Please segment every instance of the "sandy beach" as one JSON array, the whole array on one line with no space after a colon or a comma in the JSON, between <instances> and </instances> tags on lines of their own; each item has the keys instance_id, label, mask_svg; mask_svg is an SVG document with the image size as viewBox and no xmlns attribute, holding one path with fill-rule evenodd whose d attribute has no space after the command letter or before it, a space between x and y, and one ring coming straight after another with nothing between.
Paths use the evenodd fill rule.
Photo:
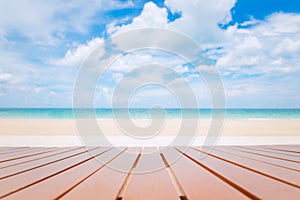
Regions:
<instances>
[{"instance_id":1,"label":"sandy beach","mask_svg":"<svg viewBox=\"0 0 300 200\"><path fill-rule=\"evenodd\" d=\"M0 122L0 136L77 136L78 134L76 128L75 120L68 120L64 119L60 120L50 119L43 119L39 120L35 119L2 119ZM261 119L257 120L248 120L228 119L224 122L222 136L300 136L300 120L277 119L275 120L265 120ZM109 119L98 120L99 126L104 134L108 136L121 136L125 134L118 128L113 120ZM181 125L181 121L177 119L168 119L160 133L157 134L160 136L176 136ZM206 119L200 119L198 129L196 132L196 136L206 136L210 125L210 120ZM150 122L146 120L137 120L136 124L141 127L146 126ZM88 126L86 131L89 131Z\"/></svg>"},{"instance_id":2,"label":"sandy beach","mask_svg":"<svg viewBox=\"0 0 300 200\"><path fill-rule=\"evenodd\" d=\"M89 134L94 131L89 127L84 127L84 131L79 133L76 124L74 120L62 119L2 119L0 122L0 146L89 146L98 145L98 143L92 144L82 140L82 135L89 136L99 136L99 132L96 134ZM258 120L249 120L227 119L223 125L222 135L219 137L217 145L254 145L277 144L295 144L300 142L300 120L279 119L273 120L260 119ZM139 132L131 132L129 136L122 132L112 119L106 119L104 120L98 120L99 127L107 140L110 141L108 145L121 146L165 146L172 145L172 141L177 137L181 137L192 136L194 142L189 144L194 146L203 145L207 135L213 135L208 133L210 125L210 120L206 119L200 119L197 131L187 130L179 133L181 125L181 120L177 119L167 119L161 131L153 135L144 135ZM138 119L133 122L140 127L145 127L151 123L147 120Z\"/></svg>"}]
</instances>

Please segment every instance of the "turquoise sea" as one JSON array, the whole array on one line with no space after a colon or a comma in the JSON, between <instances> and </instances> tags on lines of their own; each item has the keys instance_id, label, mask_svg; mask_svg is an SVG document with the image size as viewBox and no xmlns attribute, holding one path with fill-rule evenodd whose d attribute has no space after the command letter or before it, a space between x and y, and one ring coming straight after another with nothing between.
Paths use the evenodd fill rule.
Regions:
<instances>
[{"instance_id":1,"label":"turquoise sea","mask_svg":"<svg viewBox=\"0 0 300 200\"><path fill-rule=\"evenodd\" d=\"M74 117L72 108L0 108L0 119L73 119ZM300 119L300 109L226 109L226 118L245 119ZM133 118L140 118L144 119L151 118L151 116L157 117L161 117L161 113L154 110L152 113L149 109L113 109L95 109L96 117L100 119L109 119L115 116L121 117L128 113ZM165 118L181 118L183 112L185 117L192 118L210 118L212 113L211 109L169 109L165 109ZM95 111L92 110L84 109L77 109L77 116L81 118L85 118Z\"/></svg>"}]
</instances>

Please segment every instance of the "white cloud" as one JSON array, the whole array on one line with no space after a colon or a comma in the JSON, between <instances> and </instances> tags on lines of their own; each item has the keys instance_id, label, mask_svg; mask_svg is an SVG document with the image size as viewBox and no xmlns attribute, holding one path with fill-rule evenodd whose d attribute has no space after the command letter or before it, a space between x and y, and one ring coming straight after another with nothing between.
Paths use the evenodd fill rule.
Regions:
<instances>
[{"instance_id":1,"label":"white cloud","mask_svg":"<svg viewBox=\"0 0 300 200\"><path fill-rule=\"evenodd\" d=\"M131 30L142 28L159 28L168 29L180 32L199 42L202 46L210 45L222 42L227 37L220 29L218 24L225 24L232 19L231 18L230 10L234 5L236 0L223 0L201 1L200 0L194 1L165 0L165 5L170 8L174 12L180 12L183 16L173 22L168 22L168 14L166 8L160 8L152 2L146 3L140 15L134 18L130 24L115 26L115 24L109 24L107 27L108 33L113 34L120 33Z\"/></svg>"},{"instance_id":2,"label":"white cloud","mask_svg":"<svg viewBox=\"0 0 300 200\"><path fill-rule=\"evenodd\" d=\"M173 67L173 71L174 69L177 73L181 74L185 73L190 72L189 68L186 66L180 65L176 65L178 66Z\"/></svg>"},{"instance_id":3,"label":"white cloud","mask_svg":"<svg viewBox=\"0 0 300 200\"><path fill-rule=\"evenodd\" d=\"M262 36L281 36L284 34L292 34L299 33L300 25L300 16L299 14L281 13L275 13L269 16L268 16L264 22L262 22L262 26L257 27L256 30L257 32L261 33Z\"/></svg>"},{"instance_id":4,"label":"white cloud","mask_svg":"<svg viewBox=\"0 0 300 200\"><path fill-rule=\"evenodd\" d=\"M168 16L166 8L160 8L155 4L153 2L149 2L144 5L144 6L142 11L140 15L134 18L130 24L118 26L115 26L115 24L109 24L107 27L107 32L110 34L118 34L123 32L140 28L165 28L167 25L168 21L167 16Z\"/></svg>"},{"instance_id":5,"label":"white cloud","mask_svg":"<svg viewBox=\"0 0 300 200\"><path fill-rule=\"evenodd\" d=\"M82 33L86 33L90 25L94 23L93 16L100 13L99 16L108 10L118 9L126 7L132 7L133 5L132 1L124 2L116 2L108 0L94 0L86 2L79 0L73 0L69 1L63 0L54 0L50 1L38 0L31 1L31 0L12 0L8 1L0 1L0 29L6 30L7 34L14 33L30 38L32 43L43 45L53 45L64 39L65 35L71 32Z\"/></svg>"},{"instance_id":6,"label":"white cloud","mask_svg":"<svg viewBox=\"0 0 300 200\"><path fill-rule=\"evenodd\" d=\"M125 73L130 71L137 67L142 66L146 64L153 63L153 58L151 54L143 53L134 53L132 54L128 54L120 58L114 63L110 66L110 69L116 72L118 72Z\"/></svg>"},{"instance_id":7,"label":"white cloud","mask_svg":"<svg viewBox=\"0 0 300 200\"><path fill-rule=\"evenodd\" d=\"M0 26L0 43L3 47L4 46L6 45L10 43L8 41L5 37L5 32L3 29L2 30Z\"/></svg>"},{"instance_id":8,"label":"white cloud","mask_svg":"<svg viewBox=\"0 0 300 200\"><path fill-rule=\"evenodd\" d=\"M282 56L286 57L290 55L295 54L295 53L300 54L300 40L296 40L296 41L289 38L284 38L281 42L280 40L276 47L271 53L271 55L278 56Z\"/></svg>"},{"instance_id":9,"label":"white cloud","mask_svg":"<svg viewBox=\"0 0 300 200\"><path fill-rule=\"evenodd\" d=\"M141 88L134 93L129 101L129 107L151 107L158 104L163 107L168 108L177 107L181 105L177 102L176 95L175 93L175 95L170 91L167 89L157 85L155 86L151 85L153 86L146 86ZM153 98L154 96L160 98Z\"/></svg>"},{"instance_id":10,"label":"white cloud","mask_svg":"<svg viewBox=\"0 0 300 200\"><path fill-rule=\"evenodd\" d=\"M251 105L251 99L258 95L259 99L255 101L255 105L264 105L260 101L269 96L276 100L276 96L284 102L279 93L284 90L295 99L299 99L299 90L296 86L300 84L296 75L300 75L300 14L275 13L262 20L258 20L253 17L249 20L222 30L217 24L225 24L231 20L231 9L237 0L186 1L176 0L166 0L164 4L174 12L180 12L182 16L174 21L169 23L167 8L159 7L152 2L145 4L140 14L129 23L124 25L116 25L120 22L107 24L106 31L110 36L130 30L153 27L174 30L187 35L197 42L208 51L208 55L216 61L216 65L223 76L230 106L235 104L231 102L246 101L240 105ZM6 47L11 45L6 36L12 33L30 38L36 44L48 45L57 44L63 40L69 32L85 33L90 25L95 23L93 17L97 13L121 7L113 1L91 1L87 3L78 0L66 1L51 1L47 2L39 0L33 1L26 0L22 1L0 1L0 44ZM3 94L3 90L12 90L17 88L28 93L34 92L47 96L50 104L57 100L62 93L67 96L63 103L70 102L72 88L75 78L77 67L96 46L103 42L102 38L97 37L83 44L76 45L67 50L63 58L55 59L48 59L49 68L42 69L36 64L27 64L18 52L11 53L5 48L0 49L1 58L5 58L0 61L0 81L2 85L0 93ZM127 73L138 66L154 63L170 66L179 73L186 73L185 78L193 82L192 85L196 92L198 87L199 76L189 72L188 67L184 66L181 60L168 55L161 55L151 52L138 52L125 55L111 66L111 76L104 79L107 83L100 91L99 97L110 100L112 86ZM146 71L142 74L146 81L152 77L159 81L166 81L163 76L157 76L165 71ZM149 90L141 94L156 97L163 94L159 91ZM196 68L202 72L211 72L211 66L202 65ZM135 6L129 1L120 6L128 7ZM17 78L19 83L2 84ZM139 35L136 41L126 41L132 43L138 41L144 35ZM198 94L203 98L208 93ZM69 68L61 68L61 66L74 66ZM144 99L139 94L138 99ZM163 42L159 39L154 42ZM135 84L134 80L128 82Z\"/></svg>"},{"instance_id":11,"label":"white cloud","mask_svg":"<svg viewBox=\"0 0 300 200\"><path fill-rule=\"evenodd\" d=\"M252 17L250 21L243 22L239 26L236 24L225 29L221 29L217 24L225 24L231 20L230 10L235 5L235 0L191 1L166 0L165 5L169 7L173 12L180 12L183 16L173 22L168 22L166 8L160 8L151 2L145 4L144 8L140 15L134 18L130 24L119 26L112 24L107 26L108 31L111 35L139 28L153 27L160 28L165 28L181 32L189 36L200 43L204 47L209 49L208 54L218 62L216 64L224 77L231 77L232 81L225 78L225 86L229 97L235 97L244 95L249 97L256 94L261 94L271 92L277 86L269 87L265 86L270 82L272 75L283 73L288 74L299 70L300 54L300 15L279 13L274 14L260 21ZM153 61L154 57L149 54L141 54L137 55L131 55L119 60L111 67L119 74L114 76L118 81L123 73L132 70L135 66L139 66ZM241 78L247 76L252 77L264 76L259 80L261 84ZM204 65L197 68L200 72L211 72L212 68L208 66ZM182 73L186 72L186 68L175 64L174 69ZM188 79L193 80L193 74L188 74ZM173 60L169 58L170 63Z\"/></svg>"},{"instance_id":12,"label":"white cloud","mask_svg":"<svg viewBox=\"0 0 300 200\"><path fill-rule=\"evenodd\" d=\"M0 70L0 83L4 83L4 84L9 82L13 80L13 76L11 74L3 72Z\"/></svg>"},{"instance_id":13,"label":"white cloud","mask_svg":"<svg viewBox=\"0 0 300 200\"><path fill-rule=\"evenodd\" d=\"M250 20L248 21L242 22L240 25L243 27L255 25L259 23L258 19L257 21L253 16L250 16Z\"/></svg>"},{"instance_id":14,"label":"white cloud","mask_svg":"<svg viewBox=\"0 0 300 200\"><path fill-rule=\"evenodd\" d=\"M300 70L299 62L300 58L300 15L294 14L290 14L276 13L266 18L266 20L257 22L254 18L255 24L249 28L240 28L236 25L228 28L224 33L230 35L230 39L223 47L223 54L218 58L217 65L222 71L233 72L237 72L242 75L258 73L266 74L273 73L289 73Z\"/></svg>"},{"instance_id":15,"label":"white cloud","mask_svg":"<svg viewBox=\"0 0 300 200\"><path fill-rule=\"evenodd\" d=\"M181 18L169 24L168 28L178 31L185 34L189 36L193 39L199 42L200 45L204 46L209 46L215 44L220 45L226 37L226 36L219 27L218 24L223 24L227 22L231 19L230 9L234 6L236 0L219 0L203 1L199 0L193 1L167 0L164 2L171 10L175 11L179 11L183 14Z\"/></svg>"},{"instance_id":16,"label":"white cloud","mask_svg":"<svg viewBox=\"0 0 300 200\"><path fill-rule=\"evenodd\" d=\"M52 64L60 66L75 67L75 66L78 67L83 61L92 51L92 50L98 46L103 43L104 40L100 38L97 37L87 42L89 43L85 44L81 44L77 46L78 47L73 50L68 50L63 58L56 60L52 60L48 62L51 64Z\"/></svg>"},{"instance_id":17,"label":"white cloud","mask_svg":"<svg viewBox=\"0 0 300 200\"><path fill-rule=\"evenodd\" d=\"M196 70L201 73L209 73L214 74L218 73L217 68L215 66L211 65L200 65L196 67Z\"/></svg>"},{"instance_id":18,"label":"white cloud","mask_svg":"<svg viewBox=\"0 0 300 200\"><path fill-rule=\"evenodd\" d=\"M177 11L182 13L182 17L171 23L168 22L168 14L166 8L161 8L152 2L149 2L145 4L140 15L134 18L131 23L125 25L117 26L114 23L107 25L107 32L112 35L121 33L123 32L140 28L170 28L168 29L179 31L193 37L199 41L205 40L209 43L223 37L222 32L217 25L230 17L230 9L234 4L236 0L214 0L211 2L195 1L185 2L173 0L169 0L164 3L173 11ZM125 62L122 59L119 64L112 66L117 70L131 70L133 65L132 62L136 65L140 65L140 63L148 63L152 58L148 55L141 55L138 57L130 59ZM56 64L76 63L80 62L80 57L82 60L81 50L85 49L85 45L80 45L77 50L69 50L63 59L59 60Z\"/></svg>"}]
</instances>

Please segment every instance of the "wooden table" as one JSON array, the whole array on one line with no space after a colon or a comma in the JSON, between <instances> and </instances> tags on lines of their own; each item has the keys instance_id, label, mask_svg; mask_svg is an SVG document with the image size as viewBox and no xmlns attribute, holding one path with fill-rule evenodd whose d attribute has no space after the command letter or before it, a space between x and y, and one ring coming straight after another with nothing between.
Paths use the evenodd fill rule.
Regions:
<instances>
[{"instance_id":1,"label":"wooden table","mask_svg":"<svg viewBox=\"0 0 300 200\"><path fill-rule=\"evenodd\" d=\"M179 147L147 147L143 148L131 147L37 147L0 147L0 199L7 199L119 199L232 199L300 199L300 145L275 145L271 146L218 146L214 148L206 147L191 147L187 148Z\"/></svg>"}]
</instances>

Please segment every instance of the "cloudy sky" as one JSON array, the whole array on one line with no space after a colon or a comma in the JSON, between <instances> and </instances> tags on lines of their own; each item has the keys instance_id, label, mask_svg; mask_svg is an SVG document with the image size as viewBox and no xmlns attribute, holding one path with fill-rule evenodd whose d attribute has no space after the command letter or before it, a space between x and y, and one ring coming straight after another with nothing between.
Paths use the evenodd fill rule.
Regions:
<instances>
[{"instance_id":1,"label":"cloudy sky","mask_svg":"<svg viewBox=\"0 0 300 200\"><path fill-rule=\"evenodd\" d=\"M87 3L80 0L55 0L51 1L39 0L11 0L0 2L0 107L71 107L74 85L80 66L92 50L107 39L124 32L141 28L159 28L173 30L189 37L198 43L210 58L221 74L225 90L227 107L248 108L300 108L300 0L262 0L258 1L248 0L233 0L187 1L173 0L145 1L141 0L133 1L92 0ZM189 83L195 92L198 101L201 106L206 107L210 105L210 97L201 78L193 76L190 68L179 58L164 52L152 51L128 53L111 65L110 70L99 83L95 96L96 105L100 107L109 107L114 87L121 78L132 70L134 66L156 63L167 65L183 76ZM138 107L143 107L155 104L161 104L166 107L175 107L179 105L170 92L157 85L142 87L134 94L131 103ZM150 76L159 78L159 70L154 69L144 73ZM173 81L167 79L163 81Z\"/></svg>"}]
</instances>

